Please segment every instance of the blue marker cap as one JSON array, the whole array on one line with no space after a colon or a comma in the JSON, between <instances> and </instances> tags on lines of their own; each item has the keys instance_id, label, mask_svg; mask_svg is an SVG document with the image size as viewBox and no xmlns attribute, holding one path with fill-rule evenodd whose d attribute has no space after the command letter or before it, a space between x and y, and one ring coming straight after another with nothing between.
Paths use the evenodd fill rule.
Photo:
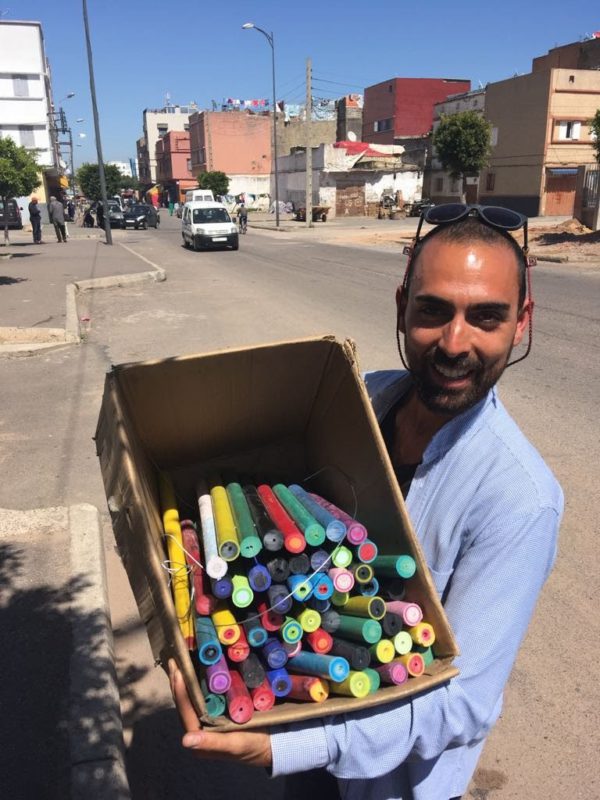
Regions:
<instances>
[{"instance_id":1,"label":"blue marker cap","mask_svg":"<svg viewBox=\"0 0 600 800\"><path fill-rule=\"evenodd\" d=\"M311 581L313 588L312 597L323 600L327 600L332 597L334 590L334 586L333 582L329 576L322 573L317 573L312 576Z\"/></svg>"},{"instance_id":2,"label":"blue marker cap","mask_svg":"<svg viewBox=\"0 0 600 800\"><path fill-rule=\"evenodd\" d=\"M325 549L318 549L313 552L310 557L310 565L313 572L319 571L323 569L327 569L331 564L330 554Z\"/></svg>"},{"instance_id":3,"label":"blue marker cap","mask_svg":"<svg viewBox=\"0 0 600 800\"><path fill-rule=\"evenodd\" d=\"M212 594L219 599L226 599L232 596L233 589L233 585L230 577L226 575L222 578L217 580L211 579Z\"/></svg>"},{"instance_id":4,"label":"blue marker cap","mask_svg":"<svg viewBox=\"0 0 600 800\"><path fill-rule=\"evenodd\" d=\"M291 608L293 603L293 599L289 592L288 588L283 584L272 584L268 590L269 604L277 613L286 614Z\"/></svg>"},{"instance_id":5,"label":"blue marker cap","mask_svg":"<svg viewBox=\"0 0 600 800\"><path fill-rule=\"evenodd\" d=\"M300 575L290 575L287 579L287 584L295 600L302 602L312 595L312 586L310 580L308 580L306 576Z\"/></svg>"},{"instance_id":6,"label":"blue marker cap","mask_svg":"<svg viewBox=\"0 0 600 800\"><path fill-rule=\"evenodd\" d=\"M366 596L373 596L378 595L380 586L379 581L374 576L369 583L365 584L355 584L356 587L361 595Z\"/></svg>"},{"instance_id":7,"label":"blue marker cap","mask_svg":"<svg viewBox=\"0 0 600 800\"><path fill-rule=\"evenodd\" d=\"M257 564L251 568L248 573L248 580L253 591L258 592L266 591L270 586L272 581L271 576L268 570L264 565Z\"/></svg>"},{"instance_id":8,"label":"blue marker cap","mask_svg":"<svg viewBox=\"0 0 600 800\"><path fill-rule=\"evenodd\" d=\"M267 671L266 675L272 690L275 697L285 697L291 690L292 686L290 677L285 668L280 668Z\"/></svg>"},{"instance_id":9,"label":"blue marker cap","mask_svg":"<svg viewBox=\"0 0 600 800\"><path fill-rule=\"evenodd\" d=\"M262 650L262 653L268 665L271 669L277 669L282 667L288 662L288 655L281 642L273 637L269 637Z\"/></svg>"}]
</instances>

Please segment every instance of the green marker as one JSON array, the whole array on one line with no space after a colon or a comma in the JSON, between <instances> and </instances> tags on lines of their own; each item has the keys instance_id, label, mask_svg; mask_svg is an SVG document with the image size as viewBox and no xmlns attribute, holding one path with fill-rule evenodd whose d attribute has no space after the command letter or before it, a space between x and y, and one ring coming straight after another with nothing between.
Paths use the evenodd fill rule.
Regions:
<instances>
[{"instance_id":1,"label":"green marker","mask_svg":"<svg viewBox=\"0 0 600 800\"><path fill-rule=\"evenodd\" d=\"M290 644L293 644L301 639L303 635L303 629L299 622L291 617L286 617L283 625L280 630L280 634L284 641Z\"/></svg>"},{"instance_id":2,"label":"green marker","mask_svg":"<svg viewBox=\"0 0 600 800\"><path fill-rule=\"evenodd\" d=\"M416 564L414 559L409 555L379 555L370 563L377 575L394 578L399 576L405 580L413 576L416 570Z\"/></svg>"},{"instance_id":3,"label":"green marker","mask_svg":"<svg viewBox=\"0 0 600 800\"><path fill-rule=\"evenodd\" d=\"M331 556L333 564L337 567L344 568L348 568L352 562L353 556L352 551L348 548L342 545L336 547L333 551Z\"/></svg>"},{"instance_id":4,"label":"green marker","mask_svg":"<svg viewBox=\"0 0 600 800\"><path fill-rule=\"evenodd\" d=\"M286 510L304 534L307 543L313 546L319 546L324 542L326 534L322 525L313 517L296 497L291 493L287 487L282 484L277 484L273 486L273 491Z\"/></svg>"},{"instance_id":5,"label":"green marker","mask_svg":"<svg viewBox=\"0 0 600 800\"><path fill-rule=\"evenodd\" d=\"M234 605L239 608L245 608L251 604L254 598L254 594L249 584L248 579L245 575L233 575L231 579L232 580L233 588L231 599Z\"/></svg>"},{"instance_id":6,"label":"green marker","mask_svg":"<svg viewBox=\"0 0 600 800\"><path fill-rule=\"evenodd\" d=\"M381 679L379 673L374 669L370 667L367 667L362 670L369 677L370 681L370 694L375 693L380 687L381 683Z\"/></svg>"},{"instance_id":7,"label":"green marker","mask_svg":"<svg viewBox=\"0 0 600 800\"><path fill-rule=\"evenodd\" d=\"M225 713L226 703L225 696L213 693L209 691L205 680L201 680L201 689L204 699L208 715L212 718L220 716Z\"/></svg>"},{"instance_id":8,"label":"green marker","mask_svg":"<svg viewBox=\"0 0 600 800\"><path fill-rule=\"evenodd\" d=\"M425 666L429 665L435 660L435 656L432 650L431 646L425 647L418 645L413 645L412 651L422 655Z\"/></svg>"},{"instance_id":9,"label":"green marker","mask_svg":"<svg viewBox=\"0 0 600 800\"><path fill-rule=\"evenodd\" d=\"M256 529L248 503L240 484L233 482L227 485L226 489L239 537L241 555L247 558L251 558L257 555L262 549L262 543Z\"/></svg>"},{"instance_id":10,"label":"green marker","mask_svg":"<svg viewBox=\"0 0 600 800\"><path fill-rule=\"evenodd\" d=\"M340 614L340 624L336 632L338 636L361 642L365 641L370 644L376 644L382 637L382 628L379 622L375 620Z\"/></svg>"}]
</instances>

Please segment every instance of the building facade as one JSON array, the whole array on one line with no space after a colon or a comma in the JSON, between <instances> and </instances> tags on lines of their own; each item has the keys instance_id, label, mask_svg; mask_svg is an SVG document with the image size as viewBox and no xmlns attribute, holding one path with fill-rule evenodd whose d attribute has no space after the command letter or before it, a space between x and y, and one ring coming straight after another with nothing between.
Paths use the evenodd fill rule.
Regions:
<instances>
[{"instance_id":1,"label":"building facade","mask_svg":"<svg viewBox=\"0 0 600 800\"><path fill-rule=\"evenodd\" d=\"M157 180L156 145L157 141L171 131L189 131L189 116L199 110L195 102L184 106L174 105L168 105L161 109L143 109L143 136L136 142L140 187L144 191L148 190Z\"/></svg>"},{"instance_id":2,"label":"building facade","mask_svg":"<svg viewBox=\"0 0 600 800\"><path fill-rule=\"evenodd\" d=\"M161 188L161 199L165 205L176 202L181 203L185 202L185 191L196 186L197 182L191 173L190 150L190 135L188 131L180 132L171 131L157 141L155 154L157 166L157 181Z\"/></svg>"},{"instance_id":3,"label":"building facade","mask_svg":"<svg viewBox=\"0 0 600 800\"><path fill-rule=\"evenodd\" d=\"M461 79L439 78L392 78L365 89L363 110L362 141L379 144L396 144L404 137L416 137L428 135L432 129L434 105L444 100L450 95L469 91L471 87L470 81Z\"/></svg>"},{"instance_id":4,"label":"building facade","mask_svg":"<svg viewBox=\"0 0 600 800\"><path fill-rule=\"evenodd\" d=\"M361 140L362 134L363 104L363 95L351 94L336 100L336 110L337 114L336 125L336 141Z\"/></svg>"}]
</instances>

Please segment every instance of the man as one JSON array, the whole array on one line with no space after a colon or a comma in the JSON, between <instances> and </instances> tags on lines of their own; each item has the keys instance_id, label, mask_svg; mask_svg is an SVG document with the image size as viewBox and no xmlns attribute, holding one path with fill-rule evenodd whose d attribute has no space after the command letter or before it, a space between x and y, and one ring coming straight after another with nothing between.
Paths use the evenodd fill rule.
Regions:
<instances>
[{"instance_id":1,"label":"man","mask_svg":"<svg viewBox=\"0 0 600 800\"><path fill-rule=\"evenodd\" d=\"M33 244L42 244L41 212L39 208L38 198L34 195L29 204L28 209L32 228Z\"/></svg>"},{"instance_id":2,"label":"man","mask_svg":"<svg viewBox=\"0 0 600 800\"><path fill-rule=\"evenodd\" d=\"M247 210L244 204L245 203L241 203L238 209L237 215L240 228L241 231L245 231L247 227Z\"/></svg>"},{"instance_id":3,"label":"man","mask_svg":"<svg viewBox=\"0 0 600 800\"><path fill-rule=\"evenodd\" d=\"M200 730L179 671L170 663L171 686L185 729L183 745L205 758L229 758L271 768L274 777L323 768L336 777L344 800L448 800L465 794L488 734L500 714L503 690L542 586L552 567L563 504L562 492L550 471L502 406L494 387L530 326L533 303L526 283L527 257L507 231L527 223L512 211L455 205L436 207L422 216L405 278L397 294L399 347L403 339L407 372L378 372L367 377L367 385L409 513L462 654L455 660L461 674L447 684L400 703L273 729L222 734ZM318 781L308 790L311 797L335 798L335 790ZM419 236L424 219L438 225L420 241Z\"/></svg>"},{"instance_id":4,"label":"man","mask_svg":"<svg viewBox=\"0 0 600 800\"><path fill-rule=\"evenodd\" d=\"M96 220L98 228L104 229L105 225L105 220L103 203L99 201L96 206Z\"/></svg>"},{"instance_id":5,"label":"man","mask_svg":"<svg viewBox=\"0 0 600 800\"><path fill-rule=\"evenodd\" d=\"M55 196L51 196L50 203L48 208L50 221L54 226L58 243L67 243L64 206Z\"/></svg>"}]
</instances>

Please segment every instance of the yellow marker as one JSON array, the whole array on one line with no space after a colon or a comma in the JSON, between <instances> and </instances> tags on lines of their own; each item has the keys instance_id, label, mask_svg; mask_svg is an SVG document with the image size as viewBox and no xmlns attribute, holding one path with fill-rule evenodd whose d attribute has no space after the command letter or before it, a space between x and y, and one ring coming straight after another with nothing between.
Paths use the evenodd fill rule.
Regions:
<instances>
[{"instance_id":1,"label":"yellow marker","mask_svg":"<svg viewBox=\"0 0 600 800\"><path fill-rule=\"evenodd\" d=\"M290 673L289 676L291 683L291 690L288 695L289 698L305 701L312 701L318 703L325 701L329 695L329 683L327 680L313 676L294 675Z\"/></svg>"},{"instance_id":2,"label":"yellow marker","mask_svg":"<svg viewBox=\"0 0 600 800\"><path fill-rule=\"evenodd\" d=\"M393 637L393 641L396 652L400 655L404 655L410 652L412 648L413 644L412 639L410 635L407 631L401 631Z\"/></svg>"},{"instance_id":3,"label":"yellow marker","mask_svg":"<svg viewBox=\"0 0 600 800\"><path fill-rule=\"evenodd\" d=\"M385 616L386 610L385 603L381 597L375 596L351 596L348 600L344 607L344 612L354 616L369 617L373 619L380 620Z\"/></svg>"},{"instance_id":4,"label":"yellow marker","mask_svg":"<svg viewBox=\"0 0 600 800\"><path fill-rule=\"evenodd\" d=\"M211 489L210 494L213 504L215 525L219 555L226 561L230 562L238 558L240 552L239 539L227 492L223 486L216 486Z\"/></svg>"},{"instance_id":5,"label":"yellow marker","mask_svg":"<svg viewBox=\"0 0 600 800\"><path fill-rule=\"evenodd\" d=\"M434 644L435 640L435 633L431 624L424 622L420 622L420 623L407 629L414 643L424 647L428 647Z\"/></svg>"},{"instance_id":6,"label":"yellow marker","mask_svg":"<svg viewBox=\"0 0 600 800\"><path fill-rule=\"evenodd\" d=\"M167 474L159 473L159 487L163 526L168 550L170 575L175 608L181 631L189 650L193 650L195 645L195 629L188 580L188 572L183 545L182 535L174 490L171 480Z\"/></svg>"},{"instance_id":7,"label":"yellow marker","mask_svg":"<svg viewBox=\"0 0 600 800\"><path fill-rule=\"evenodd\" d=\"M369 648L371 655L382 664L391 662L396 655L395 648L393 642L387 639L381 639L381 640Z\"/></svg>"},{"instance_id":8,"label":"yellow marker","mask_svg":"<svg viewBox=\"0 0 600 800\"><path fill-rule=\"evenodd\" d=\"M305 608L300 613L296 615L296 620L301 626L304 632L311 633L317 630L321 623L321 616L317 611L309 608Z\"/></svg>"},{"instance_id":9,"label":"yellow marker","mask_svg":"<svg viewBox=\"0 0 600 800\"><path fill-rule=\"evenodd\" d=\"M360 698L364 698L369 694L371 685L369 676L364 671L350 671L348 677L341 682L330 682L330 693L337 694Z\"/></svg>"},{"instance_id":10,"label":"yellow marker","mask_svg":"<svg viewBox=\"0 0 600 800\"><path fill-rule=\"evenodd\" d=\"M211 615L212 620L216 630L219 641L224 645L231 645L236 643L239 639L241 635L241 631L233 614L227 606L223 603L219 603Z\"/></svg>"},{"instance_id":11,"label":"yellow marker","mask_svg":"<svg viewBox=\"0 0 600 800\"><path fill-rule=\"evenodd\" d=\"M344 606L348 603L349 597L349 592L340 592L335 590L331 597L331 603L335 606L339 607Z\"/></svg>"}]
</instances>

